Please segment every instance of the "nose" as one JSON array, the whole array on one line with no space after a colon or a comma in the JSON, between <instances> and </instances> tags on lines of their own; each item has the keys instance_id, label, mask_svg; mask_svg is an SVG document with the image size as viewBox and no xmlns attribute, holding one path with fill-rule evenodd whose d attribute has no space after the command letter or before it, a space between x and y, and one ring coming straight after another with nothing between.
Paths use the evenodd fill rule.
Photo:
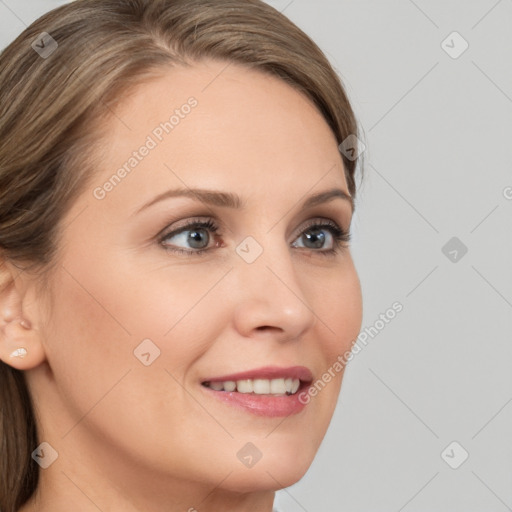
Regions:
<instances>
[{"instance_id":1,"label":"nose","mask_svg":"<svg viewBox=\"0 0 512 512\"><path fill-rule=\"evenodd\" d=\"M243 337L271 337L280 341L284 341L298 339L311 329L317 319L315 312L309 303L304 288L306 278L298 279L292 256L286 246L276 250L265 249L256 261L249 263L240 258L233 272L236 284L236 290L232 299L235 303L234 312L234 323L237 330Z\"/></svg>"}]
</instances>

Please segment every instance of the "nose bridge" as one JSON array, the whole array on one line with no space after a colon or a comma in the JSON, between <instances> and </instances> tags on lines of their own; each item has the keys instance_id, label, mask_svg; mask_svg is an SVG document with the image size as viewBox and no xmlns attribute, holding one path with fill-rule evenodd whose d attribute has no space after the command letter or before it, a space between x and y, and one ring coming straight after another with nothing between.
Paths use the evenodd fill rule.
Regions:
<instances>
[{"instance_id":1,"label":"nose bridge","mask_svg":"<svg viewBox=\"0 0 512 512\"><path fill-rule=\"evenodd\" d=\"M264 237L261 242L252 237L247 237L237 248L238 259L235 270L238 275L238 283L241 288L238 294L237 312L236 317L239 329L247 334L252 329L272 326L288 337L297 337L311 326L315 319L311 307L298 279L288 245L274 233Z\"/></svg>"},{"instance_id":2,"label":"nose bridge","mask_svg":"<svg viewBox=\"0 0 512 512\"><path fill-rule=\"evenodd\" d=\"M295 293L302 294L300 284L296 282L296 275L293 266L290 250L285 241L279 238L276 233L265 234L258 234L258 241L252 236L247 237L237 248L237 252L241 260L238 264L238 269L244 276L244 281L250 283L254 294L258 289L263 290L267 289L279 294L284 290L291 294L290 287ZM288 289L284 284L288 284Z\"/></svg>"}]
</instances>

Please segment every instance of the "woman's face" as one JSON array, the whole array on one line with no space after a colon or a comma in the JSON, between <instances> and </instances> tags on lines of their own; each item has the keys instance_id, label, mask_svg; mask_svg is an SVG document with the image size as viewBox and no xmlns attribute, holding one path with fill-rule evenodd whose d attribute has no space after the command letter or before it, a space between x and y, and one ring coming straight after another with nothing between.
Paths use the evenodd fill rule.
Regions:
<instances>
[{"instance_id":1,"label":"woman's face","mask_svg":"<svg viewBox=\"0 0 512 512\"><path fill-rule=\"evenodd\" d=\"M115 482L120 493L154 492L160 483L180 482L181 488L194 482L224 490L251 491L289 486L305 474L326 431L339 395L342 370L306 405L282 392L301 378L301 388L318 379L349 349L361 326L361 288L349 249L335 240L336 226L348 232L352 214L342 160L334 137L321 114L304 96L278 79L232 64L206 61L187 68L171 69L161 78L143 85L119 104L111 121L97 175L63 220L57 270L51 284L52 306L50 317L40 325L49 371L45 364L28 375L41 417L43 436L60 454L55 467L78 477L94 466L96 474ZM303 206L311 197L336 189L343 191L311 206ZM253 377L234 392L229 381ZM255 386L260 394L248 395L244 386Z\"/></svg>"}]
</instances>

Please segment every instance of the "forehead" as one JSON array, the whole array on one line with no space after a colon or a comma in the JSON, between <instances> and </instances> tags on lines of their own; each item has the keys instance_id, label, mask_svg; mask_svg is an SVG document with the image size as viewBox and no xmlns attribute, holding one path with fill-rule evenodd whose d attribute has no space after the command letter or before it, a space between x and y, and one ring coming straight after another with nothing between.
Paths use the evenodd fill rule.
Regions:
<instances>
[{"instance_id":1,"label":"forehead","mask_svg":"<svg viewBox=\"0 0 512 512\"><path fill-rule=\"evenodd\" d=\"M322 115L311 101L281 79L234 63L203 61L187 67L169 68L158 77L137 87L119 103L109 123L103 143L103 156L96 185L101 185L118 173L122 176L112 187L122 187L127 193L129 186L142 196L171 185L221 189L226 187L243 194L259 191L267 195L284 187L291 193L302 195L316 184L323 189L336 186L346 189L343 165L334 135Z\"/></svg>"}]
</instances>

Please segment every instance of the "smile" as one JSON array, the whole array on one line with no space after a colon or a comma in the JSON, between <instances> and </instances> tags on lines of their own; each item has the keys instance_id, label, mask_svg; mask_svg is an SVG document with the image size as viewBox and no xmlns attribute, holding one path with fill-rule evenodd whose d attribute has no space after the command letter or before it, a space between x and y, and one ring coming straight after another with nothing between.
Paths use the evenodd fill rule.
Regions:
<instances>
[{"instance_id":1,"label":"smile","mask_svg":"<svg viewBox=\"0 0 512 512\"><path fill-rule=\"evenodd\" d=\"M278 378L276 379L244 379L236 381L206 382L202 384L216 391L225 391L243 393L252 393L260 395L292 395L296 393L300 386L300 379L294 378Z\"/></svg>"},{"instance_id":2,"label":"smile","mask_svg":"<svg viewBox=\"0 0 512 512\"><path fill-rule=\"evenodd\" d=\"M314 379L312 373L308 368L300 366L286 368L280 367L266 367L235 374L227 375L206 379L201 382L202 387L208 395L239 410L262 416L274 417L285 416L296 414L303 410L305 406L298 398L298 394L308 388Z\"/></svg>"}]
</instances>

